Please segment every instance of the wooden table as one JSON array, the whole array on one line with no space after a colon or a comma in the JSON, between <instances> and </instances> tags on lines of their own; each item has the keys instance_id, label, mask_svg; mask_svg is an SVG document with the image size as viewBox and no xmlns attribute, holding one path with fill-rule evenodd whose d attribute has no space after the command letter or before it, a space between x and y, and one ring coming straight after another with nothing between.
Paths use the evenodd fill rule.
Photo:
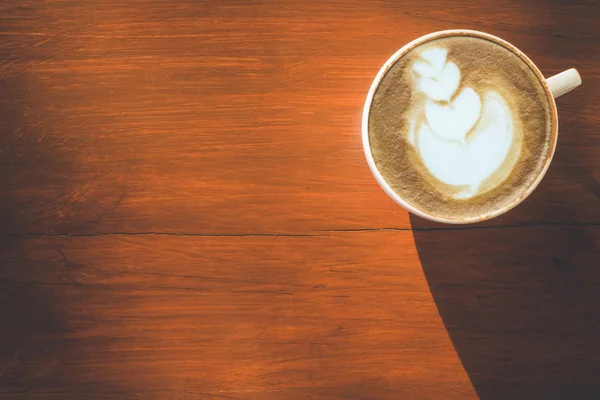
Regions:
<instances>
[{"instance_id":1,"label":"wooden table","mask_svg":"<svg viewBox=\"0 0 600 400\"><path fill-rule=\"evenodd\" d=\"M594 0L571 4L565 0L484 0L470 5L449 1L306 1L4 0L0 11L0 399L470 399L575 399L600 397L600 69L600 5ZM361 110L370 83L384 61L403 44L430 31L459 27L487 31L518 45L549 76L574 65L582 73L583 87L559 100L561 134L555 160L544 182L526 202L507 215L483 224L453 228L415 219L389 199L374 181L364 159L360 137Z\"/></svg>"}]
</instances>

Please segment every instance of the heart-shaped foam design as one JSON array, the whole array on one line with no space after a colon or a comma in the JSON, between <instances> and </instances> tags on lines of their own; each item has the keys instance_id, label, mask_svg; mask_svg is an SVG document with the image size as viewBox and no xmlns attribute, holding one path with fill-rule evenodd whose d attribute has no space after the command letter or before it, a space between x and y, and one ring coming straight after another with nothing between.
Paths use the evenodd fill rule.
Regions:
<instances>
[{"instance_id":1,"label":"heart-shaped foam design","mask_svg":"<svg viewBox=\"0 0 600 400\"><path fill-rule=\"evenodd\" d=\"M449 101L452 96L458 88L460 81L460 72L456 64L452 62L447 62L439 74L434 77L430 78L426 76L421 76L418 80L420 90L424 92L429 99L437 101Z\"/></svg>"},{"instance_id":2,"label":"heart-shaped foam design","mask_svg":"<svg viewBox=\"0 0 600 400\"><path fill-rule=\"evenodd\" d=\"M480 184L502 165L510 149L513 138L513 130L510 109L502 96L495 92L487 92L484 96L482 116L474 127L473 133L463 143L442 139L430 129L429 123L422 123L418 131L417 149L428 170L439 180L450 185L471 187L464 193L460 194L456 197L467 198L475 195Z\"/></svg>"},{"instance_id":3,"label":"heart-shaped foam design","mask_svg":"<svg viewBox=\"0 0 600 400\"><path fill-rule=\"evenodd\" d=\"M470 88L464 88L454 101L446 105L441 105L429 100L425 103L425 114L428 125L433 133L443 139L464 142L467 134L473 127L479 118L481 110L481 102L480 98L474 90Z\"/></svg>"}]
</instances>

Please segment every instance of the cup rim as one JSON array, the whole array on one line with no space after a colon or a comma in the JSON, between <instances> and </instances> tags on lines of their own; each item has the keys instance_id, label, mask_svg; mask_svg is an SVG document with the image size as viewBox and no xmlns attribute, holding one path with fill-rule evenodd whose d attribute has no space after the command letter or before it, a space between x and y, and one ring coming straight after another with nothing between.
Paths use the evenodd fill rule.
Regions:
<instances>
[{"instance_id":1,"label":"cup rim","mask_svg":"<svg viewBox=\"0 0 600 400\"><path fill-rule=\"evenodd\" d=\"M537 187L545 175L552 161L556 148L558 133L558 115L555 100L542 73L529 57L512 44L494 35L479 31L464 29L452 29L433 32L422 36L406 44L392 55L383 65L374 79L368 92L363 110L362 123L362 136L363 148L368 165L377 182L388 195L398 204L410 212L425 219L443 223L456 224L465 224L481 222L502 215L515 207L525 200ZM419 45L438 38L457 35L473 36L489 40L507 48L516 54L530 67L541 83L549 102L551 113L551 148L542 168L531 185L513 201L498 209L474 217L464 218L442 217L430 214L411 205L392 189L376 167L369 143L369 122L370 110L374 94L383 78L396 61L408 52Z\"/></svg>"}]
</instances>

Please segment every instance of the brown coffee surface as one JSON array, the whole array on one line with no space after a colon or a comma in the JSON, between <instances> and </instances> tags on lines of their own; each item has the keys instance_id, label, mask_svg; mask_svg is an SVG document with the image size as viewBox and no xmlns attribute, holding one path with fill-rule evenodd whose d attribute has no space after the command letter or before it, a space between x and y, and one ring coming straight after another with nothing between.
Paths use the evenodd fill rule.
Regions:
<instances>
[{"instance_id":1,"label":"brown coffee surface","mask_svg":"<svg viewBox=\"0 0 600 400\"><path fill-rule=\"evenodd\" d=\"M534 184L552 151L552 114L550 101L540 80L524 59L512 50L497 42L463 33L434 39L416 46L398 59L386 73L375 91L370 108L368 124L368 139L375 165L388 185L410 205L432 216L448 219L472 219L484 216L513 203ZM456 198L464 187L443 182L431 173L409 136L413 134L411 124L415 119L414 114L424 100L415 83L414 65L422 54L430 48L447 48L447 60L456 64L460 70L460 88L469 87L481 96L488 91L493 91L502 97L512 117L512 141L506 157L499 168L482 182L476 194L468 198Z\"/></svg>"}]
</instances>

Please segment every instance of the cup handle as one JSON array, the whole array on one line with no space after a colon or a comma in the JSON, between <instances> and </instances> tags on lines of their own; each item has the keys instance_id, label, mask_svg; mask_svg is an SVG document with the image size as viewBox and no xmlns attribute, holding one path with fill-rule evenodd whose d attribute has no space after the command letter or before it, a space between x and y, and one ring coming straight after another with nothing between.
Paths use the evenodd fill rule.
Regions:
<instances>
[{"instance_id":1,"label":"cup handle","mask_svg":"<svg viewBox=\"0 0 600 400\"><path fill-rule=\"evenodd\" d=\"M580 76L577 70L572 68L558 74L548 78L546 78L546 82L554 98L556 98L571 91L580 85L581 85L582 81Z\"/></svg>"}]
</instances>

